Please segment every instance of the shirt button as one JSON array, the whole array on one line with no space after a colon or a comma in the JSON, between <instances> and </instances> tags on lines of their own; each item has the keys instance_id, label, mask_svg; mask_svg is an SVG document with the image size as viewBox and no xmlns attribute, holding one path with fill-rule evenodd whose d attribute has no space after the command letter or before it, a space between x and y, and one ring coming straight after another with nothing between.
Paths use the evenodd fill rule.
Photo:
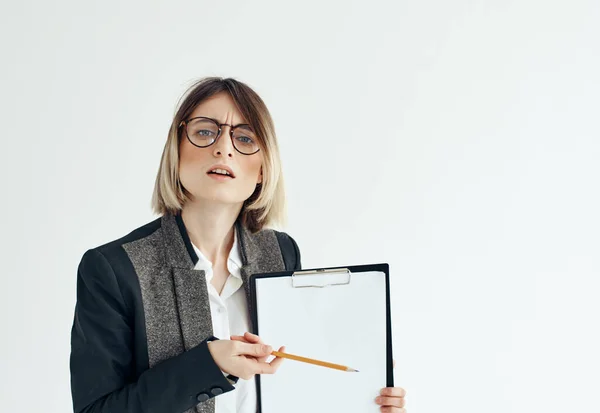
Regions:
<instances>
[{"instance_id":1,"label":"shirt button","mask_svg":"<svg viewBox=\"0 0 600 413\"><path fill-rule=\"evenodd\" d=\"M221 307L219 307L218 310L219 313L223 313L224 311L225 310Z\"/></svg>"}]
</instances>

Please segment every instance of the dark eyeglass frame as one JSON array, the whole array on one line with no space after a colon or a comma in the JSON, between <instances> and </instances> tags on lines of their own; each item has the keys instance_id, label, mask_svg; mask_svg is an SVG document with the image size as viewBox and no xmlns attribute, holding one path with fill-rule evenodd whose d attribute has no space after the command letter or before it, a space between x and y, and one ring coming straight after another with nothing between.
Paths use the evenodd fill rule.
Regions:
<instances>
[{"instance_id":1,"label":"dark eyeglass frame","mask_svg":"<svg viewBox=\"0 0 600 413\"><path fill-rule=\"evenodd\" d=\"M209 147L215 144L222 134L222 126L230 126L229 134L231 139L232 145L236 151L243 155L251 155L255 154L260 151L260 146L255 152L249 153L245 153L240 151L236 146L234 142L233 136L234 130L238 127L242 126L246 126L250 127L250 124L240 124L236 125L222 124L213 118L205 117L200 116L181 121L178 127L184 126L186 136L189 142L196 147L205 148ZM217 136L211 144L203 146L197 144L193 142L188 133L187 127L190 121L196 120L197 119L205 119L211 121L217 125L218 129Z\"/></svg>"}]
</instances>

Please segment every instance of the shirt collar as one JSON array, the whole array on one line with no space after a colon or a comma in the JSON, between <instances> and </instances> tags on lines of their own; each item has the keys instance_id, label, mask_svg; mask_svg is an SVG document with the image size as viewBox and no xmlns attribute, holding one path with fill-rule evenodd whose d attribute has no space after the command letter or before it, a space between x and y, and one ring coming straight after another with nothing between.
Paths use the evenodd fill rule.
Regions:
<instances>
[{"instance_id":1,"label":"shirt collar","mask_svg":"<svg viewBox=\"0 0 600 413\"><path fill-rule=\"evenodd\" d=\"M241 279L240 270L242 266L241 255L240 256L238 237L236 228L234 228L234 240L228 259L228 267L233 275ZM229 268L231 263L235 268Z\"/></svg>"},{"instance_id":2,"label":"shirt collar","mask_svg":"<svg viewBox=\"0 0 600 413\"><path fill-rule=\"evenodd\" d=\"M234 227L234 239L233 244L228 257L227 266L230 273L234 276L241 279L240 269L242 268L241 255L239 249L239 245L237 232ZM198 258L198 261L196 262L195 269L206 270L212 268L212 262L207 259L205 255L201 252L197 246L190 241L192 247ZM211 270L209 278L212 278L212 272Z\"/></svg>"}]
</instances>

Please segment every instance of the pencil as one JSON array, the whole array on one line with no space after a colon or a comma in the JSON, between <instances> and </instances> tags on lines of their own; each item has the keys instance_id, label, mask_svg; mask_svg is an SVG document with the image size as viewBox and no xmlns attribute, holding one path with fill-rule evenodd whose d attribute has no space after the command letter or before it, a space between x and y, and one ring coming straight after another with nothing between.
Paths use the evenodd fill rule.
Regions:
<instances>
[{"instance_id":1,"label":"pencil","mask_svg":"<svg viewBox=\"0 0 600 413\"><path fill-rule=\"evenodd\" d=\"M358 372L358 370L345 366L337 364L327 362L313 359L276 351L272 351L271 354L277 357L285 358L321 366L348 372Z\"/></svg>"}]
</instances>

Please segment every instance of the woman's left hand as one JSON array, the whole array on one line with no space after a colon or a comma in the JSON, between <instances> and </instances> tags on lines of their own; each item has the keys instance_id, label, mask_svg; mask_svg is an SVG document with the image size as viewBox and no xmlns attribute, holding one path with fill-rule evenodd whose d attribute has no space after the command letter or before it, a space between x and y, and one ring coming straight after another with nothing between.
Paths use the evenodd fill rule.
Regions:
<instances>
[{"instance_id":1,"label":"woman's left hand","mask_svg":"<svg viewBox=\"0 0 600 413\"><path fill-rule=\"evenodd\" d=\"M403 388L397 387L390 387L388 388L383 388L379 396L375 399L376 403L382 406L380 410L385 413L405 413L407 409L404 409L405 403L405 399L404 399L406 392Z\"/></svg>"},{"instance_id":2,"label":"woman's left hand","mask_svg":"<svg viewBox=\"0 0 600 413\"><path fill-rule=\"evenodd\" d=\"M406 413L405 404L405 398L406 392L403 388L397 387L390 387L388 388L383 388L380 393L380 395L375 399L376 403L382 406L380 410L385 413ZM393 366L395 369L395 359L393 362Z\"/></svg>"}]
</instances>

